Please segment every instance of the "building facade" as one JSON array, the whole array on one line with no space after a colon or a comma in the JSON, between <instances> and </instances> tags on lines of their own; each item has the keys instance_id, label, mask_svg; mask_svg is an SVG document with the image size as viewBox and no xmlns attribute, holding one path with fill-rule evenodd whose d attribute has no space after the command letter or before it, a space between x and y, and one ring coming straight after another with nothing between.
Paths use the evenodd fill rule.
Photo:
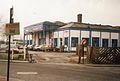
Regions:
<instances>
[{"instance_id":1,"label":"building facade","mask_svg":"<svg viewBox=\"0 0 120 81\"><path fill-rule=\"evenodd\" d=\"M38 45L48 46L53 45L53 32L60 27L64 25L64 23L60 22L56 22L54 23L47 21L39 23L32 25L28 26L24 28L24 36L25 44L29 45L40 46Z\"/></svg>"},{"instance_id":2,"label":"building facade","mask_svg":"<svg viewBox=\"0 0 120 81\"><path fill-rule=\"evenodd\" d=\"M92 46L103 47L120 47L120 27L118 26L103 25L99 24L94 24L82 23L82 16L83 15L79 14L77 20L78 18L78 22L71 22L66 24L61 22L57 22L55 23L46 21L41 23L35 24L24 28L24 35L25 43L29 45L34 45L38 46L41 45L46 46L50 46L58 48L65 45L66 46L65 50L68 51L76 51L76 45L81 42L82 39L86 39L87 40L87 44Z\"/></svg>"},{"instance_id":3,"label":"building facade","mask_svg":"<svg viewBox=\"0 0 120 81\"><path fill-rule=\"evenodd\" d=\"M66 50L69 51L76 51L76 45L81 42L82 39L86 39L87 40L87 44L92 46L103 47L120 47L120 31L119 27L117 28L118 27L114 27L107 25L102 25L92 24L80 23L76 22L72 22L60 28L56 31L54 33L54 46L56 46L60 47L61 45L65 45L67 46Z\"/></svg>"}]
</instances>

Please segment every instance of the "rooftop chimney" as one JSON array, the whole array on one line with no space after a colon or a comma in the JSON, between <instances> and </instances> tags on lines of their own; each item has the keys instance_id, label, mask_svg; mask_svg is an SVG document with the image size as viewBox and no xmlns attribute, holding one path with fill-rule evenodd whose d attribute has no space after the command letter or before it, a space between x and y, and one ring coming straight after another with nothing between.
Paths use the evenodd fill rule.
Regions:
<instances>
[{"instance_id":1,"label":"rooftop chimney","mask_svg":"<svg viewBox=\"0 0 120 81\"><path fill-rule=\"evenodd\" d=\"M77 17L77 21L78 23L82 23L82 14L78 14Z\"/></svg>"}]
</instances>

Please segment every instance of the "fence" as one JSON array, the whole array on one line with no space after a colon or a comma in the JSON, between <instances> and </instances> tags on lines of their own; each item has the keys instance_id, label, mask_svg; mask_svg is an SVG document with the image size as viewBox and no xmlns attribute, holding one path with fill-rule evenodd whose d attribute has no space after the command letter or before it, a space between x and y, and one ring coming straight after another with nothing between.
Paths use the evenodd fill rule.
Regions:
<instances>
[{"instance_id":1,"label":"fence","mask_svg":"<svg viewBox=\"0 0 120 81\"><path fill-rule=\"evenodd\" d=\"M92 63L99 64L120 64L120 47L113 48L113 47L104 48L102 47L92 47L90 48L89 46L88 53L87 57L88 57L90 62Z\"/></svg>"}]
</instances>

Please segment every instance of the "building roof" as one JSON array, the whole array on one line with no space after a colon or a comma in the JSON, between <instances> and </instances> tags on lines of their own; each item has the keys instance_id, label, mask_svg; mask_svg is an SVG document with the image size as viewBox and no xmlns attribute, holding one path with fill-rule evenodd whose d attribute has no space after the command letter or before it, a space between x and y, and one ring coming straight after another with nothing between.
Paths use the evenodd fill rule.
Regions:
<instances>
[{"instance_id":1,"label":"building roof","mask_svg":"<svg viewBox=\"0 0 120 81\"><path fill-rule=\"evenodd\" d=\"M24 28L24 33L29 33L37 31L41 31L43 29L42 26L43 28L42 23L43 22L35 24L25 27Z\"/></svg>"},{"instance_id":2,"label":"building roof","mask_svg":"<svg viewBox=\"0 0 120 81\"><path fill-rule=\"evenodd\" d=\"M61 21L62 24L59 24L59 25L55 23L47 21L43 21L45 22L42 22L28 26L24 28L24 32L25 34L35 32L44 30L47 31L54 30L60 27L61 26L63 26L63 24ZM60 22L59 21L59 23L60 23Z\"/></svg>"},{"instance_id":3,"label":"building roof","mask_svg":"<svg viewBox=\"0 0 120 81\"><path fill-rule=\"evenodd\" d=\"M57 25L59 25L61 27L68 24L65 23L60 21L58 21L53 22Z\"/></svg>"},{"instance_id":4,"label":"building roof","mask_svg":"<svg viewBox=\"0 0 120 81\"><path fill-rule=\"evenodd\" d=\"M75 22L71 22L66 25L59 28L59 29L72 28L92 28L106 30L106 29L115 30L120 30L120 26L116 26L106 25L96 24L82 23Z\"/></svg>"}]
</instances>

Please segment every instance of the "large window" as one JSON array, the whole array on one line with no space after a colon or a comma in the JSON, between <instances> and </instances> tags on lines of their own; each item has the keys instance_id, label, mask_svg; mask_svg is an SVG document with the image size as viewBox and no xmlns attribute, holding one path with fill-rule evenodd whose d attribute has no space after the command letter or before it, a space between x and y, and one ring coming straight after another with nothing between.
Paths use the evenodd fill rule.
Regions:
<instances>
[{"instance_id":1,"label":"large window","mask_svg":"<svg viewBox=\"0 0 120 81\"><path fill-rule=\"evenodd\" d=\"M93 37L92 40L92 46L100 47L99 46L99 38L97 37Z\"/></svg>"},{"instance_id":2,"label":"large window","mask_svg":"<svg viewBox=\"0 0 120 81\"><path fill-rule=\"evenodd\" d=\"M108 39L102 39L102 47L108 47Z\"/></svg>"},{"instance_id":3,"label":"large window","mask_svg":"<svg viewBox=\"0 0 120 81\"><path fill-rule=\"evenodd\" d=\"M64 44L68 46L68 37L65 37L64 40Z\"/></svg>"},{"instance_id":4,"label":"large window","mask_svg":"<svg viewBox=\"0 0 120 81\"><path fill-rule=\"evenodd\" d=\"M117 47L118 40L116 39L112 39L112 47Z\"/></svg>"},{"instance_id":5,"label":"large window","mask_svg":"<svg viewBox=\"0 0 120 81\"><path fill-rule=\"evenodd\" d=\"M58 43L58 39L56 38L54 38L54 47L56 47Z\"/></svg>"},{"instance_id":6,"label":"large window","mask_svg":"<svg viewBox=\"0 0 120 81\"><path fill-rule=\"evenodd\" d=\"M78 37L72 37L71 40L71 47L76 47L76 46L78 43Z\"/></svg>"}]
</instances>

